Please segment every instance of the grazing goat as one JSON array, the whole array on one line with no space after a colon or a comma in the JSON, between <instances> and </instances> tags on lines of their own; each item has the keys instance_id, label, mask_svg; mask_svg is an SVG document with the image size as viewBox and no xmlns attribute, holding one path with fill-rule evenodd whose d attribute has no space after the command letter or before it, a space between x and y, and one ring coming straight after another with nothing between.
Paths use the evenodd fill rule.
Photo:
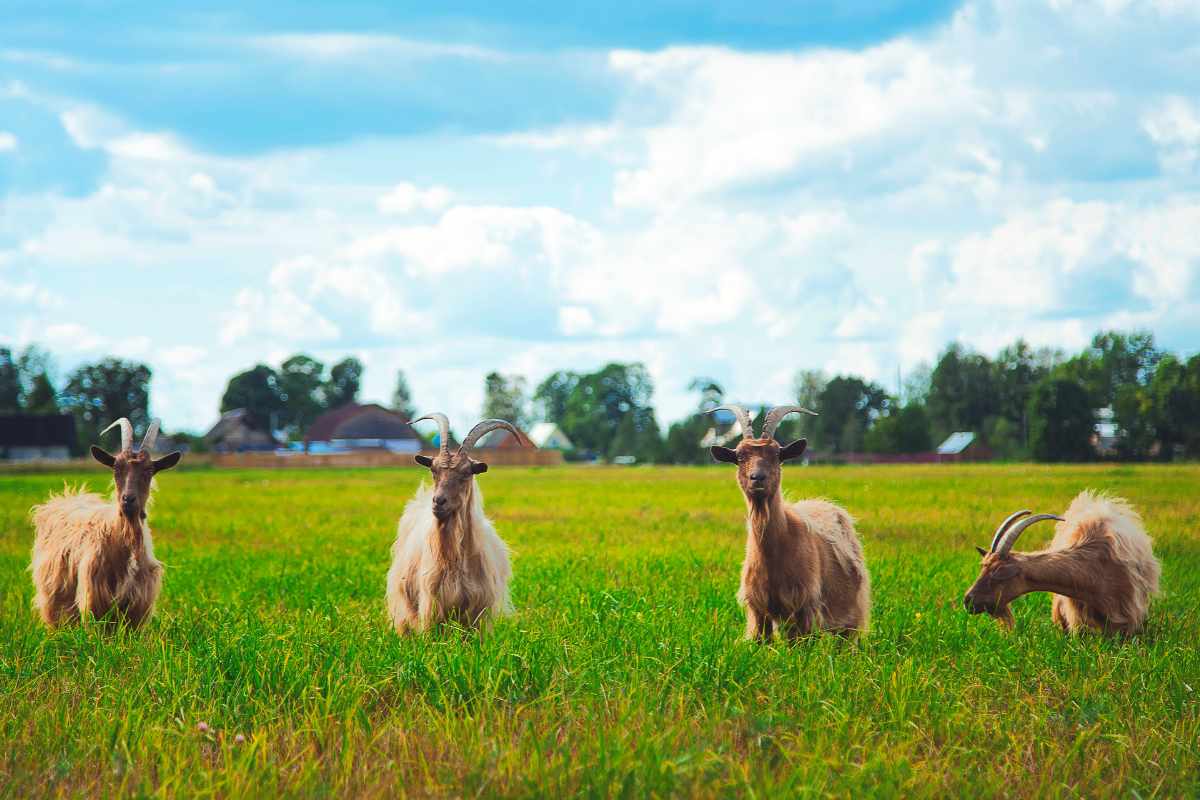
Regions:
<instances>
[{"instance_id":1,"label":"grazing goat","mask_svg":"<svg viewBox=\"0 0 1200 800\"><path fill-rule=\"evenodd\" d=\"M109 502L97 495L69 489L31 510L36 533L31 566L35 591L34 603L46 625L54 627L89 616L99 619L113 612L132 626L138 626L150 616L161 587L162 565L154 557L151 533L145 522L154 474L176 466L182 455L176 451L154 461L150 454L160 426L157 420L151 423L137 452L132 449L133 429L128 419L120 418L101 433L120 426L122 436L121 452L114 455L92 445L91 456L114 472L115 494Z\"/></svg>"},{"instance_id":2,"label":"grazing goat","mask_svg":"<svg viewBox=\"0 0 1200 800\"><path fill-rule=\"evenodd\" d=\"M1046 591L1053 593L1052 618L1064 631L1074 633L1086 628L1129 635L1138 632L1146 620L1150 598L1158 592L1160 568L1138 512L1124 499L1083 491L1073 500L1064 517L1043 513L1015 522L1031 513L1027 509L1010 515L996 530L989 551L976 547L983 559L980 574L963 599L969 613L988 613L1010 628L1014 624L1009 603L1029 592ZM1047 549L1030 553L1015 553L1011 550L1021 533L1035 522L1050 519L1058 520L1053 540Z\"/></svg>"},{"instance_id":3,"label":"grazing goat","mask_svg":"<svg viewBox=\"0 0 1200 800\"><path fill-rule=\"evenodd\" d=\"M737 478L748 508L746 545L738 600L746 609L746 639L768 641L776 626L793 639L819 628L851 636L867 632L870 612L869 577L860 544L850 516L841 508L827 501L810 499L791 504L785 502L780 489L782 462L801 456L808 444L804 438L782 447L774 439L775 430L784 417L792 412L815 413L796 405L773 408L766 416L761 438L754 438L750 414L739 405L720 406L736 414L744 436L735 449L714 446L709 449L715 459L738 465Z\"/></svg>"},{"instance_id":4,"label":"grazing goat","mask_svg":"<svg viewBox=\"0 0 1200 800\"><path fill-rule=\"evenodd\" d=\"M470 458L469 451L483 435L500 427L511 432L521 444L527 444L521 432L504 420L488 419L477 423L453 454L449 448L449 424L445 414L433 413L413 421L432 420L439 424L440 450L435 458L417 454L416 462L430 469L434 482L432 488L423 483L402 514L392 552L392 563L387 578L387 606L396 632L424 631L449 619L467 627L479 627L490 617L510 611L508 584L511 574L508 548L483 513L482 496L474 477L487 471L487 464Z\"/></svg>"}]
</instances>

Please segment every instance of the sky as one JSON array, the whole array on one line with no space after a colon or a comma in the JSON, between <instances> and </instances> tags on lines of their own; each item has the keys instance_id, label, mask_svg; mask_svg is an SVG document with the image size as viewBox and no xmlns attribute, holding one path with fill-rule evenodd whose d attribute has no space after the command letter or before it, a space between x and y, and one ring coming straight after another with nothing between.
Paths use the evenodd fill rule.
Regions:
<instances>
[{"instance_id":1,"label":"sky","mask_svg":"<svg viewBox=\"0 0 1200 800\"><path fill-rule=\"evenodd\" d=\"M366 364L363 400L389 400L398 368L407 374L418 410L444 410L459 427L478 418L486 372L524 374L533 387L554 369L592 370L611 360L644 361L655 381L658 417L665 424L695 407L686 386L695 375L716 377L735 400L786 402L797 369L860 374L894 389L897 379L956 340L990 355L1016 338L1077 351L1101 328L1149 328L1163 347L1188 355L1200 349L1200 3L1195 0L916 3L742 2L330 4L270 2L49 3L9 0L0 34L0 343L49 348L61 374L108 353L152 365L152 409L168 429L204 430L215 420L224 383L237 371L304 351L329 363L351 353Z\"/></svg>"}]
</instances>

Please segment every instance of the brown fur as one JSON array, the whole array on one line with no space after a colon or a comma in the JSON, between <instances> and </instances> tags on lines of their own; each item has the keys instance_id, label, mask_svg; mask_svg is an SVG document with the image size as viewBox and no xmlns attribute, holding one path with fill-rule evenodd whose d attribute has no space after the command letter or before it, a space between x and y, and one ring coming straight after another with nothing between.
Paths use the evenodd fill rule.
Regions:
<instances>
[{"instance_id":1,"label":"brown fur","mask_svg":"<svg viewBox=\"0 0 1200 800\"><path fill-rule=\"evenodd\" d=\"M150 617L161 587L162 565L154 557L151 533L145 522L154 473L173 467L180 457L177 453L154 462L146 453L121 452L115 456L93 447L95 458L113 469L115 489L111 502L94 494L68 489L31 510L36 532L31 564L35 595L34 604L47 626L55 627L85 618L120 618L135 627Z\"/></svg>"},{"instance_id":2,"label":"brown fur","mask_svg":"<svg viewBox=\"0 0 1200 800\"><path fill-rule=\"evenodd\" d=\"M738 481L747 503L747 538L738 599L746 610L746 639L768 641L776 628L792 639L820 629L851 636L865 633L869 625L870 607L869 576L852 519L842 508L822 500L806 500L790 505L785 502L780 489L782 460L799 456L806 446L804 439L782 448L771 439L743 439L734 450L713 447L714 457L738 465Z\"/></svg>"},{"instance_id":3,"label":"brown fur","mask_svg":"<svg viewBox=\"0 0 1200 800\"><path fill-rule=\"evenodd\" d=\"M1071 503L1048 548L1034 552L987 553L983 556L980 575L964 597L964 603L971 613L989 613L1011 628L1012 619L1009 603L1025 594L1037 591L1052 592L1052 618L1064 631L1074 633L1086 629L1130 635L1140 631L1147 617L1150 598L1158 592L1160 568L1138 514L1126 501L1084 491Z\"/></svg>"}]
</instances>

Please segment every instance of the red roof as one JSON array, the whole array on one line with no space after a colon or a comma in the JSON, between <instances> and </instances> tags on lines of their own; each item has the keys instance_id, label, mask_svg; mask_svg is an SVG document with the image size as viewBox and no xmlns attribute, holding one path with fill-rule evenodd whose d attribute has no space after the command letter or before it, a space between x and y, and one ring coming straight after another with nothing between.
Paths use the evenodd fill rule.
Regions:
<instances>
[{"instance_id":1,"label":"red roof","mask_svg":"<svg viewBox=\"0 0 1200 800\"><path fill-rule=\"evenodd\" d=\"M331 441L337 439L416 439L420 438L403 415L376 404L357 404L351 403L324 413L316 419L305 433L305 441Z\"/></svg>"}]
</instances>

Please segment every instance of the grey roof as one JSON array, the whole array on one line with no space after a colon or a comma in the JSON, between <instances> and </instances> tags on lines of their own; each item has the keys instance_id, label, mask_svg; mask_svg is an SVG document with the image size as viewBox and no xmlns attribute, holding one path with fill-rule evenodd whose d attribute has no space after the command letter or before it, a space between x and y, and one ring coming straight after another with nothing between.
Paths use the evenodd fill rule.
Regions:
<instances>
[{"instance_id":1,"label":"grey roof","mask_svg":"<svg viewBox=\"0 0 1200 800\"><path fill-rule=\"evenodd\" d=\"M938 446L937 453L942 455L953 454L959 454L966 450L976 439L976 434L972 432L962 431L950 434L942 444Z\"/></svg>"}]
</instances>

